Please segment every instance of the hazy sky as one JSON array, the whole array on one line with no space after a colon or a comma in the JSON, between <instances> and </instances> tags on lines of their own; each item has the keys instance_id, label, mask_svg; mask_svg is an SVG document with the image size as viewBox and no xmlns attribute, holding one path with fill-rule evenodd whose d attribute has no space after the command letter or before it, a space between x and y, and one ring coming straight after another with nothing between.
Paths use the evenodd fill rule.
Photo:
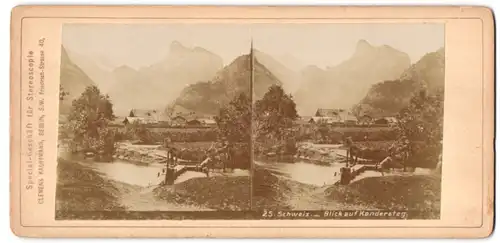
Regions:
<instances>
[{"instance_id":1,"label":"hazy sky","mask_svg":"<svg viewBox=\"0 0 500 243\"><path fill-rule=\"evenodd\" d=\"M222 57L225 64L229 63L238 56L249 52L251 38L254 42L254 47L275 57L281 61L299 63L303 65L316 65L322 67L335 65L350 57L353 53L358 40L363 39L374 45L388 45L407 53L414 62L427 53L434 51L444 46L444 24L254 24L250 25L234 24L82 24L68 24L63 27L62 43L68 50L108 62L113 66L127 65L136 68L148 66L161 60L168 54L169 45L173 41L178 41L189 47L199 46L213 52Z\"/></svg>"}]
</instances>

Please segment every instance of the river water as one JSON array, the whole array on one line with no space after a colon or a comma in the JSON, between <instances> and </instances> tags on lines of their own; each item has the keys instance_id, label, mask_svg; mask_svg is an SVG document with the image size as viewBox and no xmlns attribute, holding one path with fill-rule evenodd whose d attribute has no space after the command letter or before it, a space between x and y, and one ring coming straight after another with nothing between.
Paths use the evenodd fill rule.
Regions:
<instances>
[{"instance_id":1,"label":"river water","mask_svg":"<svg viewBox=\"0 0 500 243\"><path fill-rule=\"evenodd\" d=\"M335 183L337 176L334 175L339 173L342 164L337 164L330 166L323 166L310 163L302 162L301 161L292 163L272 162L257 162L256 160L256 164L285 177L288 179L294 180L302 183L314 185L318 186L322 186L326 184L331 184Z\"/></svg>"},{"instance_id":2,"label":"river water","mask_svg":"<svg viewBox=\"0 0 500 243\"><path fill-rule=\"evenodd\" d=\"M273 161L255 161L256 164L275 173L275 175L284 177L288 179L303 183L320 187L333 184L340 180L340 169L345 166L345 158L347 155L347 149L342 148L342 144L304 144L308 149L314 150L318 153L326 155L332 163L328 164L322 164L312 163L309 161L295 158L293 162ZM384 173L385 176L407 174L430 174L432 170L420 168L416 168L415 172L409 172L393 171ZM356 177L352 182L360 180L369 177L378 177L383 175L379 172L375 171L365 171Z\"/></svg>"},{"instance_id":3,"label":"river water","mask_svg":"<svg viewBox=\"0 0 500 243\"><path fill-rule=\"evenodd\" d=\"M136 163L128 161L116 160L112 162L92 162L91 166L110 179L128 184L143 187L149 187L159 185L164 179L164 173L162 176L162 171L164 167L164 164L156 163L152 163L148 164L144 163ZM183 182L193 178L206 177L205 173L194 171L186 171L180 175L174 182L174 184ZM249 171L236 169L231 172L210 172L210 176L248 176L250 175Z\"/></svg>"},{"instance_id":4,"label":"river water","mask_svg":"<svg viewBox=\"0 0 500 243\"><path fill-rule=\"evenodd\" d=\"M255 161L256 164L269 170L276 173L276 175L285 177L285 178L306 184L317 186L322 186L331 185L340 180L340 168L344 167L346 163L333 163L329 165L320 165L299 160L293 163L281 162L265 162ZM431 170L418 168L413 172L396 172L384 173L385 176L406 174L427 174L431 173ZM356 177L352 182L369 177L377 177L382 176L380 172L374 171L366 171Z\"/></svg>"},{"instance_id":5,"label":"river water","mask_svg":"<svg viewBox=\"0 0 500 243\"><path fill-rule=\"evenodd\" d=\"M284 162L255 161L256 164L273 172L278 176L282 176L288 179L311 185L318 186L332 185L340 179L340 169L346 164L340 162L327 165L321 165L299 160L292 163ZM150 187L160 184L164 179L164 175L161 174L164 164L154 163L149 164L141 163L135 163L128 161L116 160L112 162L91 162L91 166L110 179L132 185L143 187ZM193 178L206 177L206 173L191 171L187 171L178 177L174 183L176 184ZM369 177L374 177L381 176L381 172L371 171L366 171L356 177L354 181ZM249 171L234 171L232 176L238 176L249 175ZM413 174L428 174L430 171L418 168ZM218 173L211 173L210 176L218 176ZM386 173L387 176L395 173ZM224 174L224 176L231 176L230 174Z\"/></svg>"},{"instance_id":6,"label":"river water","mask_svg":"<svg viewBox=\"0 0 500 243\"><path fill-rule=\"evenodd\" d=\"M164 166L163 164L155 163L150 164L134 163L127 161L116 160L112 162L93 162L92 166L99 172L100 172L110 179L128 184L144 187L148 187L158 185L163 181L164 177L161 173ZM179 183L193 178L202 177L206 177L205 173L191 171L187 171L181 175L176 179L175 183Z\"/></svg>"}]
</instances>

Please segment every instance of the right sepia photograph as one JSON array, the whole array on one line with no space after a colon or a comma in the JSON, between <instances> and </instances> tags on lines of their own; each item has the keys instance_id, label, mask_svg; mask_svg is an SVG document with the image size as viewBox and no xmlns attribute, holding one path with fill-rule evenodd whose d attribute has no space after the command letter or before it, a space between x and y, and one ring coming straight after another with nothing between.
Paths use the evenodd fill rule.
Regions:
<instances>
[{"instance_id":1,"label":"right sepia photograph","mask_svg":"<svg viewBox=\"0 0 500 243\"><path fill-rule=\"evenodd\" d=\"M262 219L333 219L439 219L441 204L441 182L445 69L444 24L377 23L371 24L252 24L253 96L252 133L253 168L252 173L252 209L259 212Z\"/></svg>"}]
</instances>

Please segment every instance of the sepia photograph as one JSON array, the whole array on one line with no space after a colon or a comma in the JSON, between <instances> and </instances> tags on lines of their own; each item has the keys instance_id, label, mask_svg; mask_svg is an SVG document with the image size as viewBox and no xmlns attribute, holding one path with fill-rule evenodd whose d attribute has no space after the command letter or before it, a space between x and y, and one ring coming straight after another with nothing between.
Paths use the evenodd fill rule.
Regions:
<instances>
[{"instance_id":1,"label":"sepia photograph","mask_svg":"<svg viewBox=\"0 0 500 243\"><path fill-rule=\"evenodd\" d=\"M477 238L490 236L494 225L494 24L492 12L485 7L338 7L138 6L21 6L13 9L11 32L10 224L13 234L26 237L247 238L331 238L368 237L401 238L418 237Z\"/></svg>"},{"instance_id":2,"label":"sepia photograph","mask_svg":"<svg viewBox=\"0 0 500 243\"><path fill-rule=\"evenodd\" d=\"M250 126L251 122L251 39L248 25L186 25L182 24L156 25L124 24L68 24L63 26L62 35L60 82L59 131L56 201L56 219L90 218L95 219L152 219L214 217L224 217L212 211L249 211L251 200L250 178L251 158ZM140 213L142 212L173 212L193 212L191 214ZM204 211L213 213L197 214Z\"/></svg>"},{"instance_id":3,"label":"sepia photograph","mask_svg":"<svg viewBox=\"0 0 500 243\"><path fill-rule=\"evenodd\" d=\"M273 217L274 210L291 210L319 211L315 215L324 217L320 210L370 210L376 219L381 212L396 210L394 217L432 219L440 218L442 144L444 88L444 26L440 24L301 24L203 25L69 24L63 27L61 52L59 126L56 202L56 219L98 218L125 219L224 217L219 211L248 212L237 217ZM354 211L350 218L366 218Z\"/></svg>"},{"instance_id":4,"label":"sepia photograph","mask_svg":"<svg viewBox=\"0 0 500 243\"><path fill-rule=\"evenodd\" d=\"M400 212L397 217L427 219L440 219L442 141L443 137L444 73L445 67L444 34L444 24L395 24L264 24L252 26L252 36L255 48L254 82L253 159L254 163L252 207L264 210L263 217L272 217L280 210L352 210L350 218L364 218L357 210L373 210L377 216L383 210ZM321 213L310 212L315 216L325 216Z\"/></svg>"}]
</instances>

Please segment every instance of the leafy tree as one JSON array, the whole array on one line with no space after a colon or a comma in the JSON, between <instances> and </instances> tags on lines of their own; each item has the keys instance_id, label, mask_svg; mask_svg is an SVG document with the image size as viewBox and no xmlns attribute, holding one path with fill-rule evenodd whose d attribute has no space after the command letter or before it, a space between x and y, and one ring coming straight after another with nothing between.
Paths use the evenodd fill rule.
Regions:
<instances>
[{"instance_id":1,"label":"leafy tree","mask_svg":"<svg viewBox=\"0 0 500 243\"><path fill-rule=\"evenodd\" d=\"M219 115L215 117L216 122L218 127L220 138L230 143L243 142L249 142L251 133L251 116L252 118L251 109L251 101L248 95L241 93L233 99L228 105L220 109Z\"/></svg>"},{"instance_id":2,"label":"leafy tree","mask_svg":"<svg viewBox=\"0 0 500 243\"><path fill-rule=\"evenodd\" d=\"M252 114L251 98L243 92L237 96L226 106L220 109L219 114L215 118L218 128L219 139L224 143L224 148L220 149L228 156L223 160L231 165L232 168L237 167L246 169L250 167L251 159L250 149ZM224 168L227 166L224 163Z\"/></svg>"},{"instance_id":3,"label":"leafy tree","mask_svg":"<svg viewBox=\"0 0 500 243\"><path fill-rule=\"evenodd\" d=\"M289 134L289 129L292 128L294 120L298 118L295 101L293 101L292 96L286 94L281 86L277 85L272 85L262 99L257 101L255 107L255 114L258 136L271 136L282 141L285 135Z\"/></svg>"},{"instance_id":4,"label":"leafy tree","mask_svg":"<svg viewBox=\"0 0 500 243\"><path fill-rule=\"evenodd\" d=\"M408 106L400 111L398 118L398 128L399 138L394 147L394 152L405 162L405 166L418 167L435 167L438 161L442 151L443 123L443 92L440 91L430 94L427 90L423 89L414 95L411 99Z\"/></svg>"},{"instance_id":5,"label":"leafy tree","mask_svg":"<svg viewBox=\"0 0 500 243\"><path fill-rule=\"evenodd\" d=\"M281 86L277 85L272 85L264 95L261 100L256 101L254 111L254 131L255 151L258 153L262 153L273 152L280 155L288 155L293 154L297 151L295 137L297 134L293 129L293 121L298 118L295 101L294 103L291 95L286 94Z\"/></svg>"},{"instance_id":6,"label":"leafy tree","mask_svg":"<svg viewBox=\"0 0 500 243\"><path fill-rule=\"evenodd\" d=\"M109 99L109 96L101 94L100 90L95 86L88 86L78 99L74 100L68 117L69 123L69 129L74 136L73 140L76 146L81 147L85 150L90 150L96 152L100 155L95 158L110 158L114 151L114 132L108 128L108 125L111 120L115 118L113 111L113 106Z\"/></svg>"},{"instance_id":7,"label":"leafy tree","mask_svg":"<svg viewBox=\"0 0 500 243\"><path fill-rule=\"evenodd\" d=\"M146 126L146 125L141 123L137 121L136 121L131 124L132 125L127 127L128 131L128 133L132 135L133 138L139 139L142 144L153 144L155 141L152 134Z\"/></svg>"}]
</instances>

